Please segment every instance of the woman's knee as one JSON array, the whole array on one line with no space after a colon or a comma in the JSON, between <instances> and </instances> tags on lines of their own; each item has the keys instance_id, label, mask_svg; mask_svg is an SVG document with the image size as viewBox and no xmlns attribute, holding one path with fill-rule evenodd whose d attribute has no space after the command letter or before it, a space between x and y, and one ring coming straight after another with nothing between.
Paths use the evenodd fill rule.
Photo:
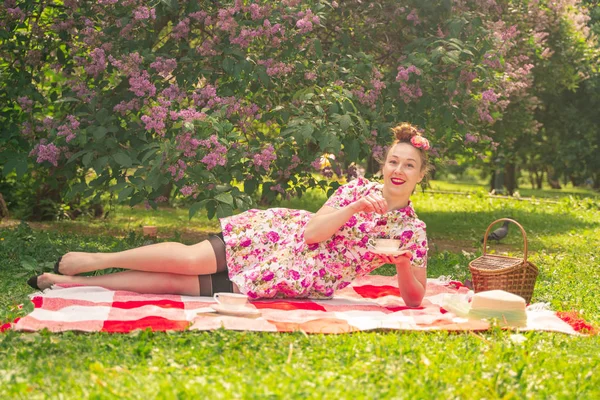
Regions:
<instances>
[{"instance_id":1,"label":"woman's knee","mask_svg":"<svg viewBox=\"0 0 600 400\"><path fill-rule=\"evenodd\" d=\"M213 249L210 243L206 240L193 245L188 245L185 251L186 266L197 274L208 274L216 272L216 257Z\"/></svg>"},{"instance_id":2,"label":"woman's knee","mask_svg":"<svg viewBox=\"0 0 600 400\"><path fill-rule=\"evenodd\" d=\"M164 288L165 293L170 293L184 295L196 296L200 294L198 278L195 276L172 274L168 274L168 276L165 276L164 283L165 287Z\"/></svg>"}]
</instances>

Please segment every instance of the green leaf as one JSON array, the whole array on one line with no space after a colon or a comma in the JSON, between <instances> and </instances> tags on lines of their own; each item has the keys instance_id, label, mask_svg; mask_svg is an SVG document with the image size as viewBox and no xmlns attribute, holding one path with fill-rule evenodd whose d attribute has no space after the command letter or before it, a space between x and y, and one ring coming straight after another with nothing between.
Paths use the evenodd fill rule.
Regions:
<instances>
[{"instance_id":1,"label":"green leaf","mask_svg":"<svg viewBox=\"0 0 600 400\"><path fill-rule=\"evenodd\" d=\"M322 59L323 57L322 47L321 43L319 39L316 39L313 41L315 52L318 58Z\"/></svg>"},{"instance_id":2,"label":"green leaf","mask_svg":"<svg viewBox=\"0 0 600 400\"><path fill-rule=\"evenodd\" d=\"M216 207L216 211L218 219L219 218L224 218L233 215L233 209L230 205L222 203L218 203Z\"/></svg>"},{"instance_id":3,"label":"green leaf","mask_svg":"<svg viewBox=\"0 0 600 400\"><path fill-rule=\"evenodd\" d=\"M311 141L313 139L312 135L314 132L314 126L310 123L305 123L307 124L301 126L298 130L298 134L300 138L302 138L304 142Z\"/></svg>"},{"instance_id":4,"label":"green leaf","mask_svg":"<svg viewBox=\"0 0 600 400\"><path fill-rule=\"evenodd\" d=\"M235 204L237 209L244 211L248 209L248 208L245 201L241 198L240 199L239 197L235 199Z\"/></svg>"},{"instance_id":5,"label":"green leaf","mask_svg":"<svg viewBox=\"0 0 600 400\"><path fill-rule=\"evenodd\" d=\"M90 153L85 154L83 158L82 157L82 162L85 167L89 167L90 164L94 156L94 153L92 152L88 152Z\"/></svg>"},{"instance_id":6,"label":"green leaf","mask_svg":"<svg viewBox=\"0 0 600 400\"><path fill-rule=\"evenodd\" d=\"M329 148L330 148L332 153L334 154L338 154L341 150L341 143L338 137L332 135L330 138Z\"/></svg>"},{"instance_id":7,"label":"green leaf","mask_svg":"<svg viewBox=\"0 0 600 400\"><path fill-rule=\"evenodd\" d=\"M126 154L122 152L118 152L113 155L113 159L121 166L127 168L131 167L132 165L132 161L130 157Z\"/></svg>"},{"instance_id":8,"label":"green leaf","mask_svg":"<svg viewBox=\"0 0 600 400\"><path fill-rule=\"evenodd\" d=\"M222 203L228 204L232 206L234 201L233 196L229 193L221 193L213 197L217 200Z\"/></svg>"},{"instance_id":9,"label":"green leaf","mask_svg":"<svg viewBox=\"0 0 600 400\"><path fill-rule=\"evenodd\" d=\"M146 192L144 191L138 191L130 198L129 205L132 207L142 202L146 197Z\"/></svg>"},{"instance_id":10,"label":"green leaf","mask_svg":"<svg viewBox=\"0 0 600 400\"><path fill-rule=\"evenodd\" d=\"M360 149L360 145L358 140L354 138L352 138L350 142L346 148L345 147L345 152L347 153L349 162L350 161L357 161L359 157Z\"/></svg>"},{"instance_id":11,"label":"green leaf","mask_svg":"<svg viewBox=\"0 0 600 400\"><path fill-rule=\"evenodd\" d=\"M206 203L207 216L209 220L214 218L216 211L216 206L217 202L211 201L210 201Z\"/></svg>"},{"instance_id":12,"label":"green leaf","mask_svg":"<svg viewBox=\"0 0 600 400\"><path fill-rule=\"evenodd\" d=\"M258 68L257 71L258 76L260 80L265 87L268 87L270 83L270 78L266 72L267 71L263 68Z\"/></svg>"},{"instance_id":13,"label":"green leaf","mask_svg":"<svg viewBox=\"0 0 600 400\"><path fill-rule=\"evenodd\" d=\"M82 150L72 155L69 159L66 164L69 164L74 161L78 158L85 154L86 154L91 151L89 150Z\"/></svg>"},{"instance_id":14,"label":"green leaf","mask_svg":"<svg viewBox=\"0 0 600 400\"><path fill-rule=\"evenodd\" d=\"M108 162L108 156L102 156L92 162L92 166L96 172L98 174L99 174L105 169Z\"/></svg>"},{"instance_id":15,"label":"green leaf","mask_svg":"<svg viewBox=\"0 0 600 400\"><path fill-rule=\"evenodd\" d=\"M297 131L297 127L288 127L280 132L280 137L284 137L284 138L293 134Z\"/></svg>"},{"instance_id":16,"label":"green leaf","mask_svg":"<svg viewBox=\"0 0 600 400\"><path fill-rule=\"evenodd\" d=\"M102 108L95 114L96 121L98 121L101 123L107 120L110 114L108 110L106 108Z\"/></svg>"},{"instance_id":17,"label":"green leaf","mask_svg":"<svg viewBox=\"0 0 600 400\"><path fill-rule=\"evenodd\" d=\"M151 157L157 154L157 152L155 149L151 149L146 152L146 153L142 158L141 163L143 164Z\"/></svg>"},{"instance_id":18,"label":"green leaf","mask_svg":"<svg viewBox=\"0 0 600 400\"><path fill-rule=\"evenodd\" d=\"M130 186L128 186L120 191L118 197L118 202L122 202L129 198L133 192L134 190L134 188Z\"/></svg>"},{"instance_id":19,"label":"green leaf","mask_svg":"<svg viewBox=\"0 0 600 400\"><path fill-rule=\"evenodd\" d=\"M227 184L218 184L215 186L215 190L219 193L225 192L231 190L231 185Z\"/></svg>"},{"instance_id":20,"label":"green leaf","mask_svg":"<svg viewBox=\"0 0 600 400\"><path fill-rule=\"evenodd\" d=\"M103 139L108 131L105 127L101 126L100 126L93 128L92 133L93 135L96 140L100 140Z\"/></svg>"},{"instance_id":21,"label":"green leaf","mask_svg":"<svg viewBox=\"0 0 600 400\"><path fill-rule=\"evenodd\" d=\"M87 183L85 182L80 182L72 186L70 190L73 195L80 194L84 192L88 187Z\"/></svg>"},{"instance_id":22,"label":"green leaf","mask_svg":"<svg viewBox=\"0 0 600 400\"><path fill-rule=\"evenodd\" d=\"M189 219L191 220L192 218L200 209L204 207L208 200L206 199L201 201L200 201L193 204L189 209Z\"/></svg>"},{"instance_id":23,"label":"green leaf","mask_svg":"<svg viewBox=\"0 0 600 400\"><path fill-rule=\"evenodd\" d=\"M355 115L355 116L359 123L362 129L364 134L369 134L368 126L362 117L358 115Z\"/></svg>"},{"instance_id":24,"label":"green leaf","mask_svg":"<svg viewBox=\"0 0 600 400\"><path fill-rule=\"evenodd\" d=\"M179 5L178 1L176 0L160 0L161 3L165 4L168 9L173 13L175 13L178 11Z\"/></svg>"},{"instance_id":25,"label":"green leaf","mask_svg":"<svg viewBox=\"0 0 600 400\"><path fill-rule=\"evenodd\" d=\"M137 187L141 187L143 186L145 182L143 178L138 176L129 176L128 178L129 182Z\"/></svg>"},{"instance_id":26,"label":"green leaf","mask_svg":"<svg viewBox=\"0 0 600 400\"><path fill-rule=\"evenodd\" d=\"M69 97L63 97L63 98L56 100L55 103L76 102L81 102L81 100L77 98Z\"/></svg>"},{"instance_id":27,"label":"green leaf","mask_svg":"<svg viewBox=\"0 0 600 400\"><path fill-rule=\"evenodd\" d=\"M235 60L230 57L226 57L223 59L222 66L224 71L231 75L233 73L233 69L235 64Z\"/></svg>"},{"instance_id":28,"label":"green leaf","mask_svg":"<svg viewBox=\"0 0 600 400\"><path fill-rule=\"evenodd\" d=\"M254 180L244 180L244 192L250 195L254 193L257 187L257 182Z\"/></svg>"},{"instance_id":29,"label":"green leaf","mask_svg":"<svg viewBox=\"0 0 600 400\"><path fill-rule=\"evenodd\" d=\"M15 157L9 158L3 167L3 175L6 176L11 172L15 170L18 179L22 177L26 173L28 168L27 159L22 156L17 156Z\"/></svg>"},{"instance_id":30,"label":"green leaf","mask_svg":"<svg viewBox=\"0 0 600 400\"><path fill-rule=\"evenodd\" d=\"M346 114L340 117L340 127L343 131L347 131L348 129L352 124L352 120L350 115Z\"/></svg>"}]
</instances>

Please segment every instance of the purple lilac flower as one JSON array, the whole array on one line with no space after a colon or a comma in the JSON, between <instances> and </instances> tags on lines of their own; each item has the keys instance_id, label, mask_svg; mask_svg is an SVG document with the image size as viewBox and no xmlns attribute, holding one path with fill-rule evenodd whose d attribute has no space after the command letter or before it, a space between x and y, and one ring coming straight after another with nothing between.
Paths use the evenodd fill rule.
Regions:
<instances>
[{"instance_id":1,"label":"purple lilac flower","mask_svg":"<svg viewBox=\"0 0 600 400\"><path fill-rule=\"evenodd\" d=\"M494 92L493 89L489 89L483 92L482 93L482 100L486 102L493 103L497 102L497 96Z\"/></svg>"},{"instance_id":2,"label":"purple lilac flower","mask_svg":"<svg viewBox=\"0 0 600 400\"><path fill-rule=\"evenodd\" d=\"M150 115L145 115L141 117L141 121L145 123L145 129L149 131L154 129L157 134L164 136L165 132L165 120L167 116L167 111L166 107L162 106L153 106L150 111Z\"/></svg>"},{"instance_id":3,"label":"purple lilac flower","mask_svg":"<svg viewBox=\"0 0 600 400\"><path fill-rule=\"evenodd\" d=\"M253 162L257 171L258 171L261 166L264 170L268 171L271 165L271 163L277 159L274 148L272 144L268 144L261 152L254 155L253 158Z\"/></svg>"},{"instance_id":4,"label":"purple lilac flower","mask_svg":"<svg viewBox=\"0 0 600 400\"><path fill-rule=\"evenodd\" d=\"M96 77L107 68L108 63L107 62L106 54L102 48L96 48L90 52L90 56L92 60L86 65L85 70L90 76Z\"/></svg>"},{"instance_id":5,"label":"purple lilac flower","mask_svg":"<svg viewBox=\"0 0 600 400\"><path fill-rule=\"evenodd\" d=\"M130 90L139 97L143 97L147 94L150 96L154 96L156 93L156 88L154 84L150 81L150 77L147 71L142 71L141 73L132 75L129 80L130 86Z\"/></svg>"},{"instance_id":6,"label":"purple lilac flower","mask_svg":"<svg viewBox=\"0 0 600 400\"><path fill-rule=\"evenodd\" d=\"M197 184L193 184L195 185L186 185L181 188L180 191L184 196L190 196L197 188Z\"/></svg>"},{"instance_id":7,"label":"purple lilac flower","mask_svg":"<svg viewBox=\"0 0 600 400\"><path fill-rule=\"evenodd\" d=\"M25 96L20 96L22 97L18 97L18 102L20 106L24 112L30 112L33 110L33 106L32 108L34 102L32 100Z\"/></svg>"},{"instance_id":8,"label":"purple lilac flower","mask_svg":"<svg viewBox=\"0 0 600 400\"><path fill-rule=\"evenodd\" d=\"M58 166L58 160L60 152L59 148L52 143L47 144L41 143L34 147L29 156L37 156L36 163L42 163L46 160L56 167Z\"/></svg>"},{"instance_id":9,"label":"purple lilac flower","mask_svg":"<svg viewBox=\"0 0 600 400\"><path fill-rule=\"evenodd\" d=\"M176 69L177 65L176 59L160 57L157 57L155 61L149 65L150 67L156 70L161 76L165 76L169 75L172 71Z\"/></svg>"},{"instance_id":10,"label":"purple lilac flower","mask_svg":"<svg viewBox=\"0 0 600 400\"><path fill-rule=\"evenodd\" d=\"M466 133L464 141L465 144L472 143L476 143L480 140L479 139L477 136L470 133Z\"/></svg>"}]
</instances>

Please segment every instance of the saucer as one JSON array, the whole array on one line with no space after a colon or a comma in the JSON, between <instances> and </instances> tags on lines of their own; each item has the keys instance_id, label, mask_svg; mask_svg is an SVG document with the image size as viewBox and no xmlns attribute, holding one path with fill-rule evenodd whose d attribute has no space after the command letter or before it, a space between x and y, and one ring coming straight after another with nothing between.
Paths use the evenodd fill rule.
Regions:
<instances>
[{"instance_id":1,"label":"saucer","mask_svg":"<svg viewBox=\"0 0 600 400\"><path fill-rule=\"evenodd\" d=\"M251 307L243 306L228 306L221 304L212 304L209 306L220 314L232 316L247 317L257 317L261 315L260 310Z\"/></svg>"},{"instance_id":2,"label":"saucer","mask_svg":"<svg viewBox=\"0 0 600 400\"><path fill-rule=\"evenodd\" d=\"M382 249L378 249L372 246L368 245L368 249L373 253L381 255L383 255L398 256L406 253L410 253L410 251L408 250L402 250Z\"/></svg>"}]
</instances>

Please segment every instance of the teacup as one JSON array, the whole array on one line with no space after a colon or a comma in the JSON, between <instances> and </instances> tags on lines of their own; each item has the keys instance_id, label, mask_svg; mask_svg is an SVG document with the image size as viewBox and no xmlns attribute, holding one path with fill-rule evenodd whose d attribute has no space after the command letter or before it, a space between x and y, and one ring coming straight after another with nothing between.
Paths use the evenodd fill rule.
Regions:
<instances>
[{"instance_id":1,"label":"teacup","mask_svg":"<svg viewBox=\"0 0 600 400\"><path fill-rule=\"evenodd\" d=\"M374 248L378 250L394 251L398 250L401 244L401 240L395 239L378 238L376 239L369 239L368 244Z\"/></svg>"},{"instance_id":2,"label":"teacup","mask_svg":"<svg viewBox=\"0 0 600 400\"><path fill-rule=\"evenodd\" d=\"M248 297L243 294L223 292L219 292L213 296L214 300L221 305L228 307L242 307L246 305L248 301Z\"/></svg>"}]
</instances>

